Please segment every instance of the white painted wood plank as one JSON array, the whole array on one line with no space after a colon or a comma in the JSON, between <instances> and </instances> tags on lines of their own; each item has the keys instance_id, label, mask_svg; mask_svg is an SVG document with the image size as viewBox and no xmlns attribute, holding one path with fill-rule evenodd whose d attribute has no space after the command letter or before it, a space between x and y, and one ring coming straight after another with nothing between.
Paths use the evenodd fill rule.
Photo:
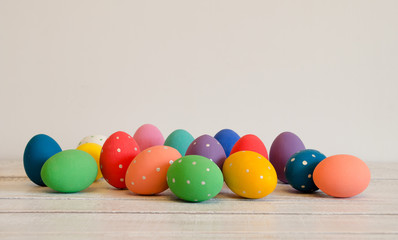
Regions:
<instances>
[{"instance_id":1,"label":"white painted wood plank","mask_svg":"<svg viewBox=\"0 0 398 240\"><path fill-rule=\"evenodd\" d=\"M69 214L62 213L56 214L47 213L33 214L21 213L17 214L0 214L0 226L2 226L2 233L34 235L50 233L54 234L71 233L122 234L129 234L133 236L139 236L144 234L162 236L193 236L198 239L202 233L216 238L226 235L237 238L247 237L248 233L256 236L267 235L275 237L289 236L297 238L314 234L341 234L357 236L357 234L368 234L372 236L383 236L398 237L398 231L397 226L398 216L360 216L331 216L327 215L317 216L290 215L289 217L277 215L244 215L234 216L228 215L178 214L169 215L159 214Z\"/></svg>"}]
</instances>

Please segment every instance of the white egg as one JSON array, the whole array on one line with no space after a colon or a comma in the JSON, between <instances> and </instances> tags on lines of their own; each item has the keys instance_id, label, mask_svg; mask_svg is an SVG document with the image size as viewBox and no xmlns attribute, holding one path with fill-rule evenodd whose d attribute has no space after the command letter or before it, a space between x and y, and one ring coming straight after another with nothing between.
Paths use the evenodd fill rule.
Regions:
<instances>
[{"instance_id":1,"label":"white egg","mask_svg":"<svg viewBox=\"0 0 398 240\"><path fill-rule=\"evenodd\" d=\"M106 141L107 137L103 135L90 135L85 137L79 142L78 146L79 146L86 143L95 143L101 145L102 147L105 141Z\"/></svg>"}]
</instances>

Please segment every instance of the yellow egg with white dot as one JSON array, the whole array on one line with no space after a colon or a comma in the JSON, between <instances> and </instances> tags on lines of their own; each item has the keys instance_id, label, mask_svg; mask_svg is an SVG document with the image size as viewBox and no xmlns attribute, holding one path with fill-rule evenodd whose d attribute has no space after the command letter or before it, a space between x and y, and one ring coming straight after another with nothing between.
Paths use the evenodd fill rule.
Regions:
<instances>
[{"instance_id":1,"label":"yellow egg with white dot","mask_svg":"<svg viewBox=\"0 0 398 240\"><path fill-rule=\"evenodd\" d=\"M225 161L223 167L223 173L226 184L233 192L242 197L254 199L263 198L273 192L277 184L277 175L273 166L265 157L258 153L250 151L240 151L229 156Z\"/></svg>"},{"instance_id":2,"label":"yellow egg with white dot","mask_svg":"<svg viewBox=\"0 0 398 240\"><path fill-rule=\"evenodd\" d=\"M98 170L97 175L95 180L102 178L102 174L100 169L99 167L100 153L101 155L102 146L98 144L94 143L85 143L83 144L78 146L77 149L77 150L81 150L86 152L90 154L95 160L97 164Z\"/></svg>"}]
</instances>

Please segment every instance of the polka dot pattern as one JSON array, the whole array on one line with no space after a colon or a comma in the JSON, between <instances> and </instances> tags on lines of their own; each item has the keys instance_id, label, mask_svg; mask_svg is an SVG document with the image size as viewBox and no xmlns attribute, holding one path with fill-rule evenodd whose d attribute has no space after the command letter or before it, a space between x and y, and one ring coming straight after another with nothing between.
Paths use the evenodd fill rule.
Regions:
<instances>
[{"instance_id":1,"label":"polka dot pattern","mask_svg":"<svg viewBox=\"0 0 398 240\"><path fill-rule=\"evenodd\" d=\"M238 195L247 198L251 198L255 199L264 197L271 193L275 188L277 184L277 178L275 170L269 161L263 157L259 158L261 154L251 151L241 151L230 155L226 160L223 169L224 178L226 183L231 190Z\"/></svg>"},{"instance_id":2,"label":"polka dot pattern","mask_svg":"<svg viewBox=\"0 0 398 240\"><path fill-rule=\"evenodd\" d=\"M125 177L127 169L131 162L137 155L139 152L139 148L136 142L133 138L129 138L130 135L124 132L121 131L113 133L109 138L107 138L102 148L103 151L100 156L100 163L102 166L101 170L104 177L108 179L108 183L113 186L121 189L126 188ZM137 148L138 151L133 150Z\"/></svg>"},{"instance_id":3,"label":"polka dot pattern","mask_svg":"<svg viewBox=\"0 0 398 240\"><path fill-rule=\"evenodd\" d=\"M291 156L290 160L286 165L285 175L290 185L297 190L303 192L309 193L318 190L317 186L314 183L312 176L315 168L322 160L327 157L318 151L310 149L306 149L308 150L303 150L298 152ZM296 161L291 161L293 158Z\"/></svg>"},{"instance_id":4,"label":"polka dot pattern","mask_svg":"<svg viewBox=\"0 0 398 240\"><path fill-rule=\"evenodd\" d=\"M222 173L218 166L207 158L199 155L189 155L184 157L183 157L178 161L171 165L167 174L168 178L168 184L172 192L178 197L184 200L192 202L199 202L207 200L218 194L221 190L223 183L223 178Z\"/></svg>"},{"instance_id":5,"label":"polka dot pattern","mask_svg":"<svg viewBox=\"0 0 398 240\"><path fill-rule=\"evenodd\" d=\"M136 156L132 164L128 168L128 172L126 175L126 181L136 183L133 185L129 185L127 186L129 190L137 194L144 195L151 195L163 192L165 190L168 188L167 181L167 172L170 166L173 162L181 157L181 154L175 149L171 147L158 146L154 146L147 149Z\"/></svg>"}]
</instances>

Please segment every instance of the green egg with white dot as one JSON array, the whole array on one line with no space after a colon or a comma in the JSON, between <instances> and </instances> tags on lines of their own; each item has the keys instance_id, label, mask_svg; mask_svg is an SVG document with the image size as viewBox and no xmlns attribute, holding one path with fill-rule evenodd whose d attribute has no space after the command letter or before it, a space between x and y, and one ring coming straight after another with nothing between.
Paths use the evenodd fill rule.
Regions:
<instances>
[{"instance_id":1,"label":"green egg with white dot","mask_svg":"<svg viewBox=\"0 0 398 240\"><path fill-rule=\"evenodd\" d=\"M224 182L223 175L219 167L209 159L205 157L197 155L190 155L177 159L169 168L167 174L167 182L170 189L178 198L191 202L200 202L208 200L216 196L221 190Z\"/></svg>"}]
</instances>

